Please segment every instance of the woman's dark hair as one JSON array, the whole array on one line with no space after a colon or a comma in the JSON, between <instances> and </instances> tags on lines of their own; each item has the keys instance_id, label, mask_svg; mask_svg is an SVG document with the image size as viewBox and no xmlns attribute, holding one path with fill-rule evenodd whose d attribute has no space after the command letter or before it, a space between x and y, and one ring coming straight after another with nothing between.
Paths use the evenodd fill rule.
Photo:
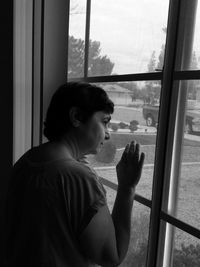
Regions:
<instances>
[{"instance_id":1,"label":"woman's dark hair","mask_svg":"<svg viewBox=\"0 0 200 267\"><path fill-rule=\"evenodd\" d=\"M103 111L107 113L112 114L114 110L114 104L109 98L106 92L101 88L97 86L88 83L68 82L58 88L52 97L50 104L47 111L46 118L44 124L44 135L48 140L52 141L58 139L72 127L71 120L70 122L69 112L72 107L76 107L80 109L82 117L82 121L85 122L92 116L94 112Z\"/></svg>"}]
</instances>

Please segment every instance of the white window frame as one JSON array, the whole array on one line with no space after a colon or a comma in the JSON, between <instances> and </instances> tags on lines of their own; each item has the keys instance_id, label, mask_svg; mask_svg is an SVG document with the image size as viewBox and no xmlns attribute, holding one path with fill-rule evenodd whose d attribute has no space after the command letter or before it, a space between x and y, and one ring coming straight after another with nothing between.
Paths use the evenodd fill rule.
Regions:
<instances>
[{"instance_id":1,"label":"white window frame","mask_svg":"<svg viewBox=\"0 0 200 267\"><path fill-rule=\"evenodd\" d=\"M87 0L86 32L85 39L86 48L84 77L72 80L95 83L102 82L139 81L162 80L161 102L159 116L159 126L157 134L156 154L154 170L152 197L151 201L137 194L135 200L151 209L148 253L146 266L150 267L154 266L161 267L160 262L165 267L171 266L173 245L173 227L176 227L200 239L200 230L193 227L175 218L169 203L174 201L177 190L176 177L179 173L180 158L175 162L180 146L180 135L183 131L184 122L179 115L185 102L186 94L180 90L179 81L189 79L200 79L200 71L186 71L180 68L177 72L176 65L181 40L179 34L183 25L182 14L186 11L184 4L186 2L195 4L197 0L190 1L180 0L171 0L169 11L164 68L160 72L94 77L87 77L87 71L91 0ZM29 1L23 0L15 0L15 32L14 53L15 57L14 66L14 138L14 156L15 160L29 148L42 143L42 126L47 107L52 94L59 84L67 82L67 39L69 28L69 7L70 1L62 0L33 0ZM117 186L108 181L104 181L106 185L116 190Z\"/></svg>"},{"instance_id":2,"label":"white window frame","mask_svg":"<svg viewBox=\"0 0 200 267\"><path fill-rule=\"evenodd\" d=\"M13 64L13 91L14 89L13 98L13 164L31 145L32 114L32 34L33 12L33 1L19 0L14 0L14 36L13 53L14 57Z\"/></svg>"}]
</instances>

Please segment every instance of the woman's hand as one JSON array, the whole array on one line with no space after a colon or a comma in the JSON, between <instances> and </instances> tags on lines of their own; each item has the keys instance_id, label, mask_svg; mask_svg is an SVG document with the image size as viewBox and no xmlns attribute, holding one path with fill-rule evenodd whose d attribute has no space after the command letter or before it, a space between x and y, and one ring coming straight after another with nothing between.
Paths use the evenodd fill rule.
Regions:
<instances>
[{"instance_id":1,"label":"woman's hand","mask_svg":"<svg viewBox=\"0 0 200 267\"><path fill-rule=\"evenodd\" d=\"M143 164L144 162L145 154L143 153L140 154L140 145L134 141L131 142L131 143L127 145L122 155L121 159L117 165L116 168L118 180L118 184L119 188L126 190L135 188L139 181L141 176Z\"/></svg>"}]
</instances>

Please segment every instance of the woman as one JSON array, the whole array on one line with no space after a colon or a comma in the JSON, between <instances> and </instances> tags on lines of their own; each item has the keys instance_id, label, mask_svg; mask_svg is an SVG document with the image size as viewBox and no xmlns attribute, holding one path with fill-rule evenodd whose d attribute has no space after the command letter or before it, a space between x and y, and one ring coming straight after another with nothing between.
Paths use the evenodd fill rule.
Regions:
<instances>
[{"instance_id":1,"label":"woman","mask_svg":"<svg viewBox=\"0 0 200 267\"><path fill-rule=\"evenodd\" d=\"M140 178L145 154L140 152L139 144L133 142L127 145L121 159L116 168L118 180L118 189L112 214L109 212L106 202L105 191L97 175L82 159L88 154L96 154L101 148L105 141L110 138L108 125L115 106L102 88L85 83L68 83L58 88L53 96L48 109L45 122L44 134L49 141L39 146L31 149L23 155L13 167L13 173L7 196L5 238L6 236L4 266L49 267L86 267L98 265L105 266L118 266L125 257L129 244L131 221L131 214L136 186Z\"/></svg>"}]
</instances>

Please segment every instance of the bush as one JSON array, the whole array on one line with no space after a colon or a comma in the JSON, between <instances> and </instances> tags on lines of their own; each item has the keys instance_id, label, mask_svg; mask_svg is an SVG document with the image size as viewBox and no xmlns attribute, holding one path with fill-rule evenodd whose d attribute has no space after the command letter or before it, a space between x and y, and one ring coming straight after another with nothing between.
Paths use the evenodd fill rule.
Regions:
<instances>
[{"instance_id":1,"label":"bush","mask_svg":"<svg viewBox=\"0 0 200 267\"><path fill-rule=\"evenodd\" d=\"M133 132L137 130L138 128L139 122L137 120L134 120L130 121L130 126L129 127L131 132Z\"/></svg>"},{"instance_id":2,"label":"bush","mask_svg":"<svg viewBox=\"0 0 200 267\"><path fill-rule=\"evenodd\" d=\"M186 246L183 244L181 244L181 248L179 249L174 249L173 262L173 267L199 267L200 265L200 244L193 245L193 244Z\"/></svg>"},{"instance_id":3,"label":"bush","mask_svg":"<svg viewBox=\"0 0 200 267\"><path fill-rule=\"evenodd\" d=\"M111 129L116 132L119 128L118 124L114 123L111 123L110 126Z\"/></svg>"},{"instance_id":4,"label":"bush","mask_svg":"<svg viewBox=\"0 0 200 267\"><path fill-rule=\"evenodd\" d=\"M105 142L101 150L95 157L96 160L100 162L107 163L111 163L114 159L116 152L116 147L114 143L110 140L109 140Z\"/></svg>"},{"instance_id":5,"label":"bush","mask_svg":"<svg viewBox=\"0 0 200 267\"><path fill-rule=\"evenodd\" d=\"M120 122L118 125L120 129L124 129L128 128L128 124L123 122Z\"/></svg>"}]
</instances>

